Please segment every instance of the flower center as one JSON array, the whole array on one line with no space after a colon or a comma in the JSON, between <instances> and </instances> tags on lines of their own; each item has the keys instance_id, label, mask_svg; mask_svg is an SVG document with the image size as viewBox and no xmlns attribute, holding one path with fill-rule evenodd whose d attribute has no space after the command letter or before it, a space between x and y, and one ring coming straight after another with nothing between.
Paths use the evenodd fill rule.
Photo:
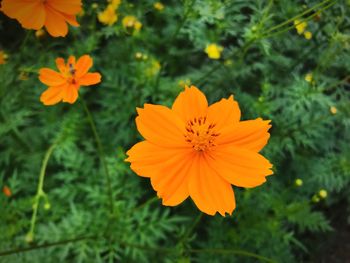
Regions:
<instances>
[{"instance_id":1,"label":"flower center","mask_svg":"<svg viewBox=\"0 0 350 263\"><path fill-rule=\"evenodd\" d=\"M192 148L200 152L208 150L210 147L215 146L214 142L216 137L220 134L215 132L214 128L217 124L209 123L207 122L206 117L200 117L198 118L194 118L194 119L187 122L186 129L185 140L192 145Z\"/></svg>"},{"instance_id":2,"label":"flower center","mask_svg":"<svg viewBox=\"0 0 350 263\"><path fill-rule=\"evenodd\" d=\"M71 62L68 66L69 66L68 71L67 70L66 75L68 83L72 84L76 84L75 76L76 70Z\"/></svg>"}]
</instances>

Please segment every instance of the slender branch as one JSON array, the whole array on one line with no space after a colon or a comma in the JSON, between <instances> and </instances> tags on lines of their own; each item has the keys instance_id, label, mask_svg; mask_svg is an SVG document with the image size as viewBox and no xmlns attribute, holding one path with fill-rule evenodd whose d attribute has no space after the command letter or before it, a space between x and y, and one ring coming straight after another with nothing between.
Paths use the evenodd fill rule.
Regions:
<instances>
[{"instance_id":1,"label":"slender branch","mask_svg":"<svg viewBox=\"0 0 350 263\"><path fill-rule=\"evenodd\" d=\"M260 260L261 261L272 263L278 263L274 260L248 251L243 250L231 249L211 248L207 249L189 249L188 251L192 253L199 253L218 254L235 254L243 256L255 258Z\"/></svg>"},{"instance_id":2,"label":"slender branch","mask_svg":"<svg viewBox=\"0 0 350 263\"><path fill-rule=\"evenodd\" d=\"M173 40L175 40L178 34L185 23L188 17L188 16L192 10L192 8L194 4L196 1L197 0L192 0L189 7L184 15L182 19L178 25L172 36L172 37L168 38L172 41L169 42L173 42Z\"/></svg>"},{"instance_id":3,"label":"slender branch","mask_svg":"<svg viewBox=\"0 0 350 263\"><path fill-rule=\"evenodd\" d=\"M6 251L0 252L0 256L6 256L14 254L26 252L39 249L51 247L55 246L64 245L70 243L81 241L89 239L95 239L98 237L96 236L82 236L84 237L79 237L71 239L64 240L56 242L51 243L47 243L40 245L23 248L19 248Z\"/></svg>"},{"instance_id":4,"label":"slender branch","mask_svg":"<svg viewBox=\"0 0 350 263\"><path fill-rule=\"evenodd\" d=\"M85 102L81 97L80 99L82 103L88 119L90 125L95 138L95 139L98 149L99 156L103 167L106 178L107 192L108 190L109 200L109 207L111 215L115 214L114 213L114 206L112 189L110 176L108 166L106 161L104 152L100 137L97 131L96 126L91 113L90 112Z\"/></svg>"},{"instance_id":5,"label":"slender branch","mask_svg":"<svg viewBox=\"0 0 350 263\"><path fill-rule=\"evenodd\" d=\"M332 0L324 0L324 1L318 4L317 4L306 10L302 13L295 16L273 27L266 31L265 34L267 34L280 28L284 26L289 24L295 20L296 20L311 12L319 7L324 5L331 1Z\"/></svg>"},{"instance_id":6,"label":"slender branch","mask_svg":"<svg viewBox=\"0 0 350 263\"><path fill-rule=\"evenodd\" d=\"M213 248L209 248L207 249L186 249L186 252L200 254L200 253L215 254L234 254L258 259L261 261L272 263L276 263L276 261L274 260L248 251L236 249L231 249ZM159 253L177 253L178 251L174 248L155 247L151 247L140 245L128 243L122 243L122 245L138 249L146 250L151 251L155 251Z\"/></svg>"},{"instance_id":7,"label":"slender branch","mask_svg":"<svg viewBox=\"0 0 350 263\"><path fill-rule=\"evenodd\" d=\"M36 221L37 217L38 209L40 202L41 197L46 197L46 195L43 189L45 175L46 173L46 168L50 157L53 151L57 144L56 142L50 146L45 155L42 164L39 176L39 181L37 189L37 192L34 198L33 211L32 217L31 220L30 229L26 237L28 242L32 242L34 238L34 234Z\"/></svg>"},{"instance_id":8,"label":"slender branch","mask_svg":"<svg viewBox=\"0 0 350 263\"><path fill-rule=\"evenodd\" d=\"M295 28L295 25L291 25L284 29L270 34L267 34L273 31L269 30L263 33L261 37L261 39L266 38L274 37L275 36L283 33ZM338 0L335 0L318 11L318 12L311 15L306 18L298 23L297 25L303 22L311 20L314 17L318 15L318 13L322 12L328 9L334 5L337 1Z\"/></svg>"}]
</instances>

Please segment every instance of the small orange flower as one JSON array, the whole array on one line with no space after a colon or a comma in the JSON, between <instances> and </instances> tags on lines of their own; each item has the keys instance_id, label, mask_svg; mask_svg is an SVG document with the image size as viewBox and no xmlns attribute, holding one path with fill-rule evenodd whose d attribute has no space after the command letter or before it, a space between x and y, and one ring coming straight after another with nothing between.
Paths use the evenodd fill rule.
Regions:
<instances>
[{"instance_id":1,"label":"small orange flower","mask_svg":"<svg viewBox=\"0 0 350 263\"><path fill-rule=\"evenodd\" d=\"M5 196L10 197L12 196L12 193L9 187L8 186L4 186L3 188L3 192Z\"/></svg>"},{"instance_id":2,"label":"small orange flower","mask_svg":"<svg viewBox=\"0 0 350 263\"><path fill-rule=\"evenodd\" d=\"M131 162L131 169L140 176L150 178L152 186L163 201L163 205L172 206L178 205L190 196L200 210L212 216L217 212L224 216L227 212L231 215L236 206L233 190L231 184L240 187L252 188L261 185L266 181L265 177L272 174L270 162L258 153L266 144L269 138L270 121L265 121L260 118L254 120L240 121L241 113L237 102L231 96L209 106L205 96L197 87L191 86L180 93L170 109L160 105L145 104L143 109L137 108L138 116L136 120L137 128L145 140L134 145L127 153L128 157L126 161Z\"/></svg>"},{"instance_id":3,"label":"small orange flower","mask_svg":"<svg viewBox=\"0 0 350 263\"><path fill-rule=\"evenodd\" d=\"M56 63L59 73L49 68L42 68L39 72L39 80L50 87L42 93L40 100L45 105L53 105L58 103L61 101L73 104L77 99L80 86L88 86L96 84L101 81L101 76L98 72L92 73L87 73L93 64L92 58L88 55L84 55L79 58L77 62L74 56L70 56L66 65L63 58L57 58Z\"/></svg>"},{"instance_id":4,"label":"small orange flower","mask_svg":"<svg viewBox=\"0 0 350 263\"><path fill-rule=\"evenodd\" d=\"M76 20L76 15L82 10L81 6L82 6L81 0L2 0L1 5L1 9L6 15L19 21L23 28L38 30L45 26L50 35L55 37L66 36L68 32L68 28L67 23L73 26L80 26Z\"/></svg>"}]
</instances>

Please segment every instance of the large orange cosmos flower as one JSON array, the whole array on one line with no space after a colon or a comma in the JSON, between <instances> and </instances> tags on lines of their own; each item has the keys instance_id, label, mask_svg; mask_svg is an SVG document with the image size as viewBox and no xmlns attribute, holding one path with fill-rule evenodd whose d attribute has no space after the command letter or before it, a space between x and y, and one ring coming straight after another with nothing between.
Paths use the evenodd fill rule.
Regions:
<instances>
[{"instance_id":1,"label":"large orange cosmos flower","mask_svg":"<svg viewBox=\"0 0 350 263\"><path fill-rule=\"evenodd\" d=\"M38 30L45 26L50 35L55 37L62 36L66 36L68 32L68 28L67 23L73 26L79 26L75 16L81 11L81 0L2 0L1 5L1 9L6 15L19 21L24 28Z\"/></svg>"},{"instance_id":2,"label":"large orange cosmos flower","mask_svg":"<svg viewBox=\"0 0 350 263\"><path fill-rule=\"evenodd\" d=\"M70 56L66 65L63 58L57 58L56 63L59 73L53 70L48 68L44 68L40 69L39 74L39 78L42 83L49 86L47 90L42 93L40 100L46 105L53 105L61 101L70 103L74 103L78 97L78 91L81 86L88 86L96 84L101 81L101 75L98 73L87 73L93 64L92 58L88 55L84 55L79 58L77 62L74 56Z\"/></svg>"},{"instance_id":3,"label":"large orange cosmos flower","mask_svg":"<svg viewBox=\"0 0 350 263\"><path fill-rule=\"evenodd\" d=\"M201 211L213 216L217 211L223 216L227 213L231 214L235 208L235 200L232 185L249 188L258 186L266 181L265 176L272 174L270 162L258 153L266 144L269 138L268 130L271 126L268 121L260 119L244 121L240 121L240 110L238 104L231 96L209 106L205 96L200 90L193 86L182 91L170 109L164 106L158 105L145 104L143 109L138 108L137 127L145 140L134 145L127 153L131 168L140 176L149 177L153 186L164 205L171 206L178 205L190 196Z\"/></svg>"}]
</instances>

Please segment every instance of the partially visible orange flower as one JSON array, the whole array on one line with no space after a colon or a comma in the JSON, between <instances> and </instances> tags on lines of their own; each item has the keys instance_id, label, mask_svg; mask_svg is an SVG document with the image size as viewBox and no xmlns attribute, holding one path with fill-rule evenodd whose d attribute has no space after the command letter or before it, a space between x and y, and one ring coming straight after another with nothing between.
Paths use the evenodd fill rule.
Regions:
<instances>
[{"instance_id":1,"label":"partially visible orange flower","mask_svg":"<svg viewBox=\"0 0 350 263\"><path fill-rule=\"evenodd\" d=\"M10 197L12 196L12 193L9 187L8 186L4 186L3 188L3 192L5 196Z\"/></svg>"},{"instance_id":2,"label":"partially visible orange flower","mask_svg":"<svg viewBox=\"0 0 350 263\"><path fill-rule=\"evenodd\" d=\"M2 64L6 64L8 57L8 55L2 50L0 50L0 66Z\"/></svg>"},{"instance_id":3,"label":"partially visible orange flower","mask_svg":"<svg viewBox=\"0 0 350 263\"><path fill-rule=\"evenodd\" d=\"M1 5L1 10L8 16L12 18L17 19L24 28L38 30L45 26L49 34L55 37L66 36L68 32L68 28L67 23L73 26L80 26L76 20L76 16L82 9L82 0L2 0Z\"/></svg>"},{"instance_id":4,"label":"partially visible orange flower","mask_svg":"<svg viewBox=\"0 0 350 263\"><path fill-rule=\"evenodd\" d=\"M74 56L70 56L66 64L64 58L57 58L56 63L59 73L49 68L42 68L39 72L39 80L50 87L42 93L40 100L45 105L53 105L59 103L60 101L67 102L71 104L77 100L80 86L88 86L96 84L101 81L101 76L98 72L92 73L88 72L93 64L92 58L88 55L84 55L79 58L77 62Z\"/></svg>"},{"instance_id":5,"label":"partially visible orange flower","mask_svg":"<svg viewBox=\"0 0 350 263\"><path fill-rule=\"evenodd\" d=\"M150 178L153 188L157 191L157 195L162 199L163 205L172 206L178 205L190 196L200 210L212 216L217 212L224 216L227 212L231 215L236 206L232 185L249 188L259 186L266 181L265 177L272 174L270 162L258 153L266 144L270 136L268 131L271 126L269 120L265 121L260 118L254 120L240 121L241 113L237 102L231 96L209 106L206 97L198 88L191 86L180 93L170 109L160 105L145 104L143 109L137 108L138 116L136 120L137 128L145 140L134 145L127 153L128 157L126 161L131 162L131 169L140 176Z\"/></svg>"}]
</instances>

